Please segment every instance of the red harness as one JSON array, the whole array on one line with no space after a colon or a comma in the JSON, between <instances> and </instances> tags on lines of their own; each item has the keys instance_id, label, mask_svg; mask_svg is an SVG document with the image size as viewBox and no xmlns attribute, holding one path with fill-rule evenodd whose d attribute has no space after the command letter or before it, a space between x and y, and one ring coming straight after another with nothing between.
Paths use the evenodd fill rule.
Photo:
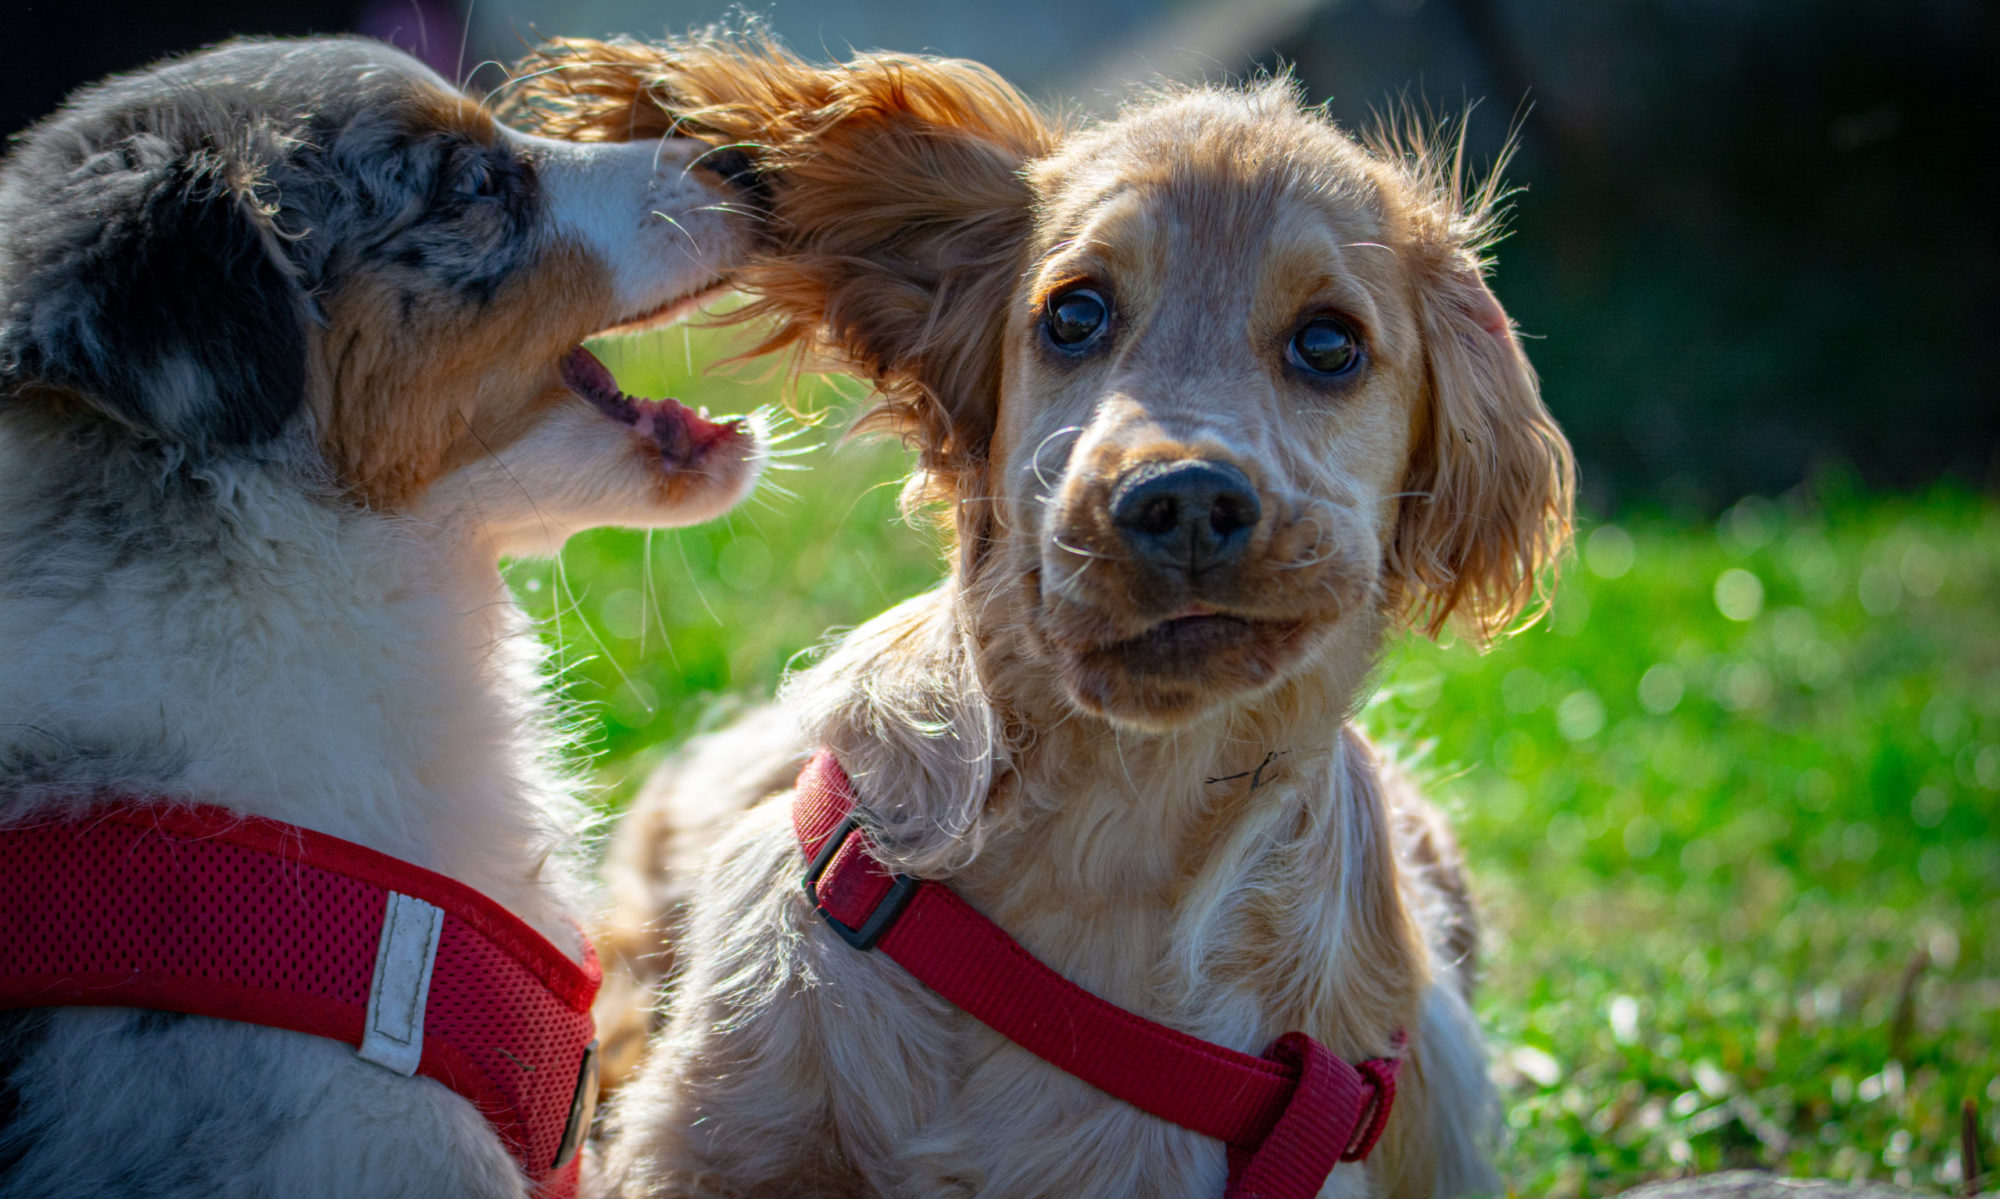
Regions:
<instances>
[{"instance_id":1,"label":"red harness","mask_svg":"<svg viewBox=\"0 0 2000 1199\"><path fill-rule=\"evenodd\" d=\"M1338 1162L1365 1159L1381 1133L1391 1110L1400 1058L1381 1058L1350 1065L1301 1032L1286 1033L1258 1057L1212 1044L1120 1008L1063 979L941 883L890 873L873 857L871 840L854 817L857 795L831 751L822 750L801 773L793 809L794 829L809 864L804 886L817 910L843 939L860 950L878 948L924 984L1015 1043L1063 1070L1157 1117L1226 1142L1230 1174L1224 1199L1312 1199Z\"/></svg>"},{"instance_id":2,"label":"red harness","mask_svg":"<svg viewBox=\"0 0 2000 1199\"><path fill-rule=\"evenodd\" d=\"M329 835L217 808L151 803L121 803L73 819L0 831L0 1007L115 1006L167 1010L299 1031L356 1045L361 1056L407 1076L422 1073L466 1097L488 1118L543 1199L566 1199L577 1190L580 1146L597 1091L592 1003L601 975L593 952L579 966L511 912L457 881Z\"/></svg>"}]
</instances>

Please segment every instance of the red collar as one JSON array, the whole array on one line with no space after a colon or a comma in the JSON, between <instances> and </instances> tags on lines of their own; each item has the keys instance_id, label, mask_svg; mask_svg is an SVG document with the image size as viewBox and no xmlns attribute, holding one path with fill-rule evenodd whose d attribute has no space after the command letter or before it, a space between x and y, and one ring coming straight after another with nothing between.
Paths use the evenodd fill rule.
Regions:
<instances>
[{"instance_id":1,"label":"red collar","mask_svg":"<svg viewBox=\"0 0 2000 1199\"><path fill-rule=\"evenodd\" d=\"M843 939L860 950L877 948L933 990L1015 1043L1063 1070L1149 1113L1228 1144L1230 1169L1226 1199L1311 1199L1338 1162L1365 1158L1382 1132L1394 1099L1398 1057L1350 1065L1301 1032L1286 1033L1258 1058L1196 1038L1103 1001L1058 975L941 883L890 873L873 858L871 838L856 824L856 792L831 751L821 750L800 775L793 807L794 829L809 864L804 886L817 910Z\"/></svg>"},{"instance_id":2,"label":"red collar","mask_svg":"<svg viewBox=\"0 0 2000 1199\"><path fill-rule=\"evenodd\" d=\"M210 807L129 801L56 822L0 831L0 1008L109 1005L175 1011L294 1030L354 1044L361 1056L404 1075L424 1074L464 1096L487 1116L543 1199L573 1195L596 1087L594 1026L589 1009L601 976L593 953L579 966L508 910L462 883L361 846L306 829Z\"/></svg>"}]
</instances>

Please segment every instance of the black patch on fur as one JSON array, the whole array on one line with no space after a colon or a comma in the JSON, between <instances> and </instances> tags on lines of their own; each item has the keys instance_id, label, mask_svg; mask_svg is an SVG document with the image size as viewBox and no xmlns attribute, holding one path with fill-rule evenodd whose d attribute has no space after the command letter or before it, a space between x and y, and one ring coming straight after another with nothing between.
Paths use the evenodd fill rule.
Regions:
<instances>
[{"instance_id":1,"label":"black patch on fur","mask_svg":"<svg viewBox=\"0 0 2000 1199\"><path fill-rule=\"evenodd\" d=\"M51 1016L46 1010L29 1009L0 1012L0 1179L4 1179L24 1158L32 1145L31 1139L23 1133L24 1101L14 1077L25 1060L47 1038Z\"/></svg>"},{"instance_id":2,"label":"black patch on fur","mask_svg":"<svg viewBox=\"0 0 2000 1199\"><path fill-rule=\"evenodd\" d=\"M416 141L408 152L414 161L434 161L430 195L421 217L394 239L392 261L415 277L404 290L441 291L477 308L492 304L506 280L530 262L537 247L530 233L541 212L540 190L531 164L503 144L495 146L470 145L455 135Z\"/></svg>"},{"instance_id":3,"label":"black patch on fur","mask_svg":"<svg viewBox=\"0 0 2000 1199\"><path fill-rule=\"evenodd\" d=\"M310 323L319 318L319 302L357 279L380 278L415 297L403 316L421 321L427 309L490 305L509 279L541 254L542 199L533 162L505 139L488 142L437 124L431 99L451 86L387 45L346 38L288 42L242 41L88 87L23 137L0 166L0 407L28 402L62 416L91 409L149 441L192 450L255 445L277 434L304 405Z\"/></svg>"},{"instance_id":4,"label":"black patch on fur","mask_svg":"<svg viewBox=\"0 0 2000 1199\"><path fill-rule=\"evenodd\" d=\"M302 296L272 250L277 237L254 191L262 167L245 147L230 148L213 139L185 148L142 129L111 145L77 153L58 177L24 177L45 155L29 154L10 171L0 204L0 221L12 245L0 289L0 397L39 385L77 394L121 422L149 436L171 442L233 446L257 443L276 434L304 400L306 339Z\"/></svg>"},{"instance_id":5,"label":"black patch on fur","mask_svg":"<svg viewBox=\"0 0 2000 1199\"><path fill-rule=\"evenodd\" d=\"M130 1024L123 1032L127 1038L143 1038L158 1034L183 1022L190 1018L187 1013L163 1010L143 1009L136 1012Z\"/></svg>"}]
</instances>

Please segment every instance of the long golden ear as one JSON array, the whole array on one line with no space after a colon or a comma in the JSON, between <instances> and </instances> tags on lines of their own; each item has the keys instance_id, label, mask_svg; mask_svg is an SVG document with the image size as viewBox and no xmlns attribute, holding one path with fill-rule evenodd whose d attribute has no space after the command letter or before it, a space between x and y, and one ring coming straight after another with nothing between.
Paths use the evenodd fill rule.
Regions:
<instances>
[{"instance_id":1,"label":"long golden ear","mask_svg":"<svg viewBox=\"0 0 2000 1199\"><path fill-rule=\"evenodd\" d=\"M1576 482L1571 449L1541 400L1536 375L1523 353L1512 322L1487 284L1485 252L1496 239L1502 205L1499 171L1511 153L1511 143L1482 186L1466 186L1464 128L1435 123L1407 109L1391 112L1366 140L1390 177L1388 191L1403 201L1403 256L1414 286L1425 367L1425 396L1388 563L1391 595L1411 625L1436 638L1448 621L1480 647L1546 610L1546 589L1569 542Z\"/></svg>"},{"instance_id":2,"label":"long golden ear","mask_svg":"<svg viewBox=\"0 0 2000 1199\"><path fill-rule=\"evenodd\" d=\"M1536 602L1539 588L1567 546L1573 512L1574 466L1569 445L1541 401L1535 373L1523 354L1510 319L1484 281L1482 265L1473 251L1461 244L1418 251L1415 273L1427 377L1424 417L1411 461L1390 561L1410 623L1434 638L1450 619L1479 646L1510 629Z\"/></svg>"},{"instance_id":3,"label":"long golden ear","mask_svg":"<svg viewBox=\"0 0 2000 1199\"><path fill-rule=\"evenodd\" d=\"M1042 114L1005 81L978 63L920 56L864 54L841 66L810 65L767 41L703 37L660 45L561 42L523 70L545 72L523 84L529 106L556 135L590 139L686 133L749 156L768 219L768 246L735 277L753 299L732 318L772 322L753 354L794 347L873 382L880 399L856 427L900 435L917 448L930 496L966 494L982 472L997 406L1006 304L1025 266L1034 202L1021 168L1051 150L1057 134Z\"/></svg>"}]
</instances>

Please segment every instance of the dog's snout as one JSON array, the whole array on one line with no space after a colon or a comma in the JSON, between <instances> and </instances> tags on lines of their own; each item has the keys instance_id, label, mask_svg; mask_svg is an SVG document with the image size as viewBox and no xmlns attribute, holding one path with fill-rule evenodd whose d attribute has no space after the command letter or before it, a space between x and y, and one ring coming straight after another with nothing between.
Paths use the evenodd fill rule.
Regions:
<instances>
[{"instance_id":1,"label":"dog's snout","mask_svg":"<svg viewBox=\"0 0 2000 1199\"><path fill-rule=\"evenodd\" d=\"M1242 555L1261 516L1261 505L1250 479L1236 466L1212 460L1191 459L1144 464L1123 475L1111 497L1111 518L1131 551L1150 562L1196 575L1235 562Z\"/></svg>"}]
</instances>

